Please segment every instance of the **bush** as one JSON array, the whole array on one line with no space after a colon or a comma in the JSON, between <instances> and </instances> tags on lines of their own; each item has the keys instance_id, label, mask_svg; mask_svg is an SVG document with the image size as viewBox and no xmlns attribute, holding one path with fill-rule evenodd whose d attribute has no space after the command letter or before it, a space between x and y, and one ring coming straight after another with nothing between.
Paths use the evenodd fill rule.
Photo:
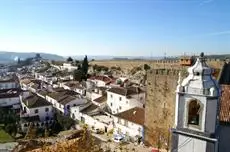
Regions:
<instances>
[{"instance_id":1,"label":"bush","mask_svg":"<svg viewBox=\"0 0 230 152\"><path fill-rule=\"evenodd\" d=\"M112 70L116 70L120 71L122 69L119 67L112 66L111 69Z\"/></svg>"},{"instance_id":2,"label":"bush","mask_svg":"<svg viewBox=\"0 0 230 152\"><path fill-rule=\"evenodd\" d=\"M148 64L144 64L144 70L146 71L151 69L151 68Z\"/></svg>"},{"instance_id":3,"label":"bush","mask_svg":"<svg viewBox=\"0 0 230 152\"><path fill-rule=\"evenodd\" d=\"M94 65L93 66L93 70L99 72L104 71L106 72L110 69L108 67L104 66L100 66L96 64Z\"/></svg>"},{"instance_id":4,"label":"bush","mask_svg":"<svg viewBox=\"0 0 230 152\"><path fill-rule=\"evenodd\" d=\"M142 68L140 67L136 67L132 68L130 72L131 72L132 76L133 75L137 72L142 70Z\"/></svg>"}]
</instances>

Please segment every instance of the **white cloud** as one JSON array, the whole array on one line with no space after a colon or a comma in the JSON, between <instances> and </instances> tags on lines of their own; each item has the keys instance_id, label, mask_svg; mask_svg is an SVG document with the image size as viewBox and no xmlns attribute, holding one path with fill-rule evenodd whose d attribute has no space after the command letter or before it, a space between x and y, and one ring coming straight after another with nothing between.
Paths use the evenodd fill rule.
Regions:
<instances>
[{"instance_id":1,"label":"white cloud","mask_svg":"<svg viewBox=\"0 0 230 152\"><path fill-rule=\"evenodd\" d=\"M206 35L211 36L225 35L230 35L230 30L226 30L226 31L215 32L206 34Z\"/></svg>"},{"instance_id":2,"label":"white cloud","mask_svg":"<svg viewBox=\"0 0 230 152\"><path fill-rule=\"evenodd\" d=\"M215 0L206 0L202 1L199 5L201 6L212 2Z\"/></svg>"}]
</instances>

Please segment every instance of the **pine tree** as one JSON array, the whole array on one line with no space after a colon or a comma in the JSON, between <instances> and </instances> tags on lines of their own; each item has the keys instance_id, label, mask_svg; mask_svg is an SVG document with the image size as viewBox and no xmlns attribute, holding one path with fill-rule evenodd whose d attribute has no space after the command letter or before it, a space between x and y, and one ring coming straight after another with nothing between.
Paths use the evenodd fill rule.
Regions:
<instances>
[{"instance_id":1,"label":"pine tree","mask_svg":"<svg viewBox=\"0 0 230 152\"><path fill-rule=\"evenodd\" d=\"M89 67L88 62L87 55L86 55L82 63L82 68L81 66L82 69L83 79L87 79L88 69L88 65Z\"/></svg>"}]
</instances>

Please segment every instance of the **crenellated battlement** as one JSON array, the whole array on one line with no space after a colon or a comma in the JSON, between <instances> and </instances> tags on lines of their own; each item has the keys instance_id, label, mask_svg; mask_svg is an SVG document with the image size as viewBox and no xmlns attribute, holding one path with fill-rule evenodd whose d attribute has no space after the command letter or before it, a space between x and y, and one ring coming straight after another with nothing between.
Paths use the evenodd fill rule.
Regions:
<instances>
[{"instance_id":1,"label":"crenellated battlement","mask_svg":"<svg viewBox=\"0 0 230 152\"><path fill-rule=\"evenodd\" d=\"M179 72L183 75L186 75L187 73L187 71L183 69L153 69L149 71L148 74L149 75L161 75L174 76L178 76Z\"/></svg>"}]
</instances>

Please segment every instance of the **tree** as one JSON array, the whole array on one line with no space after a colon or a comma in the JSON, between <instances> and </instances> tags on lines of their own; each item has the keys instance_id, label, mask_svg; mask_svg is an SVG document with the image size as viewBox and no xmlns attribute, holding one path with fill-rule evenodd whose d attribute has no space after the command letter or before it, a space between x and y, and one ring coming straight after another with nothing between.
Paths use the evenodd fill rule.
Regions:
<instances>
[{"instance_id":1,"label":"tree","mask_svg":"<svg viewBox=\"0 0 230 152\"><path fill-rule=\"evenodd\" d=\"M144 70L146 71L152 68L147 64L144 64Z\"/></svg>"},{"instance_id":2,"label":"tree","mask_svg":"<svg viewBox=\"0 0 230 152\"><path fill-rule=\"evenodd\" d=\"M81 63L80 62L79 60L75 60L75 66L77 66Z\"/></svg>"},{"instance_id":3,"label":"tree","mask_svg":"<svg viewBox=\"0 0 230 152\"><path fill-rule=\"evenodd\" d=\"M35 58L40 59L41 57L39 53L37 53L35 57Z\"/></svg>"},{"instance_id":4,"label":"tree","mask_svg":"<svg viewBox=\"0 0 230 152\"><path fill-rule=\"evenodd\" d=\"M73 59L70 57L68 57L67 60L67 62L73 62Z\"/></svg>"},{"instance_id":5,"label":"tree","mask_svg":"<svg viewBox=\"0 0 230 152\"><path fill-rule=\"evenodd\" d=\"M89 65L88 62L87 55L86 55L82 63L82 68L81 66L82 70L83 78L86 79L87 79L88 69Z\"/></svg>"},{"instance_id":6,"label":"tree","mask_svg":"<svg viewBox=\"0 0 230 152\"><path fill-rule=\"evenodd\" d=\"M83 77L82 71L78 69L79 70L74 70L73 73L73 77L75 81L82 81L82 77Z\"/></svg>"}]
</instances>

